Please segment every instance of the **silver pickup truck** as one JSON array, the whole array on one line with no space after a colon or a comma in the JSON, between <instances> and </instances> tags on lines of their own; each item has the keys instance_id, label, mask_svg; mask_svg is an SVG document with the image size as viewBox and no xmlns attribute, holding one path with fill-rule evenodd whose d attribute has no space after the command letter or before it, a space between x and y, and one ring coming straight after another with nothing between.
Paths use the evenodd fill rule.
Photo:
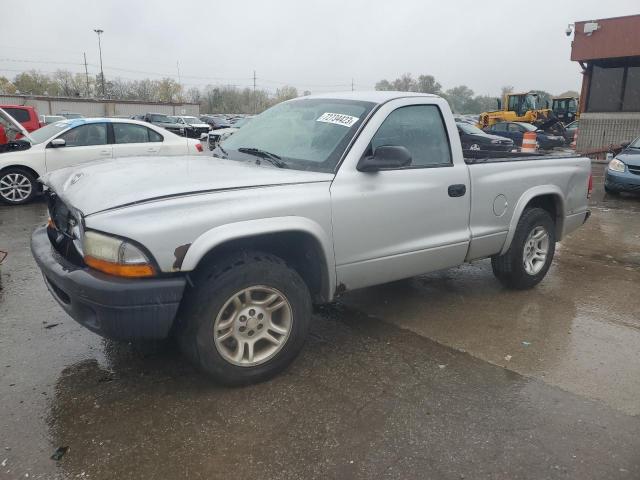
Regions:
<instances>
[{"instance_id":1,"label":"silver pickup truck","mask_svg":"<svg viewBox=\"0 0 640 480\"><path fill-rule=\"evenodd\" d=\"M186 355L215 379L233 385L263 380L285 368L301 350L310 325L312 305L330 302L341 292L391 281L490 257L496 278L508 288L530 289L544 278L554 257L555 244L588 219L587 199L590 192L590 161L586 158L552 156L465 160L453 116L446 101L436 96L395 92L353 92L294 99L271 108L226 140L207 157L149 157L133 161L127 157L53 172L45 176L50 216L48 226L37 229L32 236L32 252L56 301L76 320L99 335L123 340L154 339L176 335Z\"/></svg>"}]
</instances>

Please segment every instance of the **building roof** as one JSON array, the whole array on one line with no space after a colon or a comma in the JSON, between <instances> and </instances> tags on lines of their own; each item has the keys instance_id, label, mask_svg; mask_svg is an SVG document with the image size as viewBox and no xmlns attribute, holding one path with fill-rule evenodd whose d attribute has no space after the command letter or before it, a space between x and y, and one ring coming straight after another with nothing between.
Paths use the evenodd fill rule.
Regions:
<instances>
[{"instance_id":1,"label":"building roof","mask_svg":"<svg viewBox=\"0 0 640 480\"><path fill-rule=\"evenodd\" d=\"M629 57L640 57L640 15L629 16L583 21L575 22L575 28L574 39L572 43L571 61L583 61Z\"/></svg>"}]
</instances>

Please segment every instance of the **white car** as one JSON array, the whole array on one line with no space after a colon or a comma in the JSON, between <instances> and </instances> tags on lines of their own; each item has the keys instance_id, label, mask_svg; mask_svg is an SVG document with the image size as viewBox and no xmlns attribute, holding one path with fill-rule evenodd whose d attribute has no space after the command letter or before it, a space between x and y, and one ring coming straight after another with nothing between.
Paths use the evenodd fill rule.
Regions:
<instances>
[{"instance_id":1,"label":"white car","mask_svg":"<svg viewBox=\"0 0 640 480\"><path fill-rule=\"evenodd\" d=\"M207 134L211 129L209 125L203 122L198 118L194 116L172 116L179 124L185 128L185 136L200 139L202 136Z\"/></svg>"},{"instance_id":2,"label":"white car","mask_svg":"<svg viewBox=\"0 0 640 480\"><path fill-rule=\"evenodd\" d=\"M109 118L73 119L56 122L29 133L9 116L0 109L0 117L6 122L12 123L23 135L19 147L0 154L0 201L13 205L26 203L41 191L37 179L48 172L82 163L118 157L198 154L204 150L199 141L178 136L166 130L147 123L133 120Z\"/></svg>"}]
</instances>

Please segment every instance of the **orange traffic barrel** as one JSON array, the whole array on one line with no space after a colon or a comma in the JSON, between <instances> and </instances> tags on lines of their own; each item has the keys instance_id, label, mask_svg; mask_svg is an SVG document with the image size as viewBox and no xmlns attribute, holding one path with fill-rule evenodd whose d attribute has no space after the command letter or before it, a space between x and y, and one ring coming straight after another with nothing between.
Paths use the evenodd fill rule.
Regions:
<instances>
[{"instance_id":1,"label":"orange traffic barrel","mask_svg":"<svg viewBox=\"0 0 640 480\"><path fill-rule=\"evenodd\" d=\"M524 133L521 150L522 153L535 153L537 150L537 136L535 132L528 131Z\"/></svg>"}]
</instances>

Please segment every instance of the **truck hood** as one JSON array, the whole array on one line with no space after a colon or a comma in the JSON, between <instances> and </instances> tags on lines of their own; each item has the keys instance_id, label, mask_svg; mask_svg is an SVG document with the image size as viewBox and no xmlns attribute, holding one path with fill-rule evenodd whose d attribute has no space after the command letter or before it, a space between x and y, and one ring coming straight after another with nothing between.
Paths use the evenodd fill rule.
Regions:
<instances>
[{"instance_id":1,"label":"truck hood","mask_svg":"<svg viewBox=\"0 0 640 480\"><path fill-rule=\"evenodd\" d=\"M152 124L162 128L169 129L169 128L178 129L184 129L184 126L177 123L165 122L151 122Z\"/></svg>"},{"instance_id":2,"label":"truck hood","mask_svg":"<svg viewBox=\"0 0 640 480\"><path fill-rule=\"evenodd\" d=\"M54 171L44 175L43 183L55 192L68 205L75 207L85 215L144 202L202 193L245 188L268 187L280 185L331 181L335 174L303 171L288 169L281 169L264 162L260 166L253 161L236 161L204 156L185 156L181 157L131 157L87 163L83 165Z\"/></svg>"}]
</instances>

